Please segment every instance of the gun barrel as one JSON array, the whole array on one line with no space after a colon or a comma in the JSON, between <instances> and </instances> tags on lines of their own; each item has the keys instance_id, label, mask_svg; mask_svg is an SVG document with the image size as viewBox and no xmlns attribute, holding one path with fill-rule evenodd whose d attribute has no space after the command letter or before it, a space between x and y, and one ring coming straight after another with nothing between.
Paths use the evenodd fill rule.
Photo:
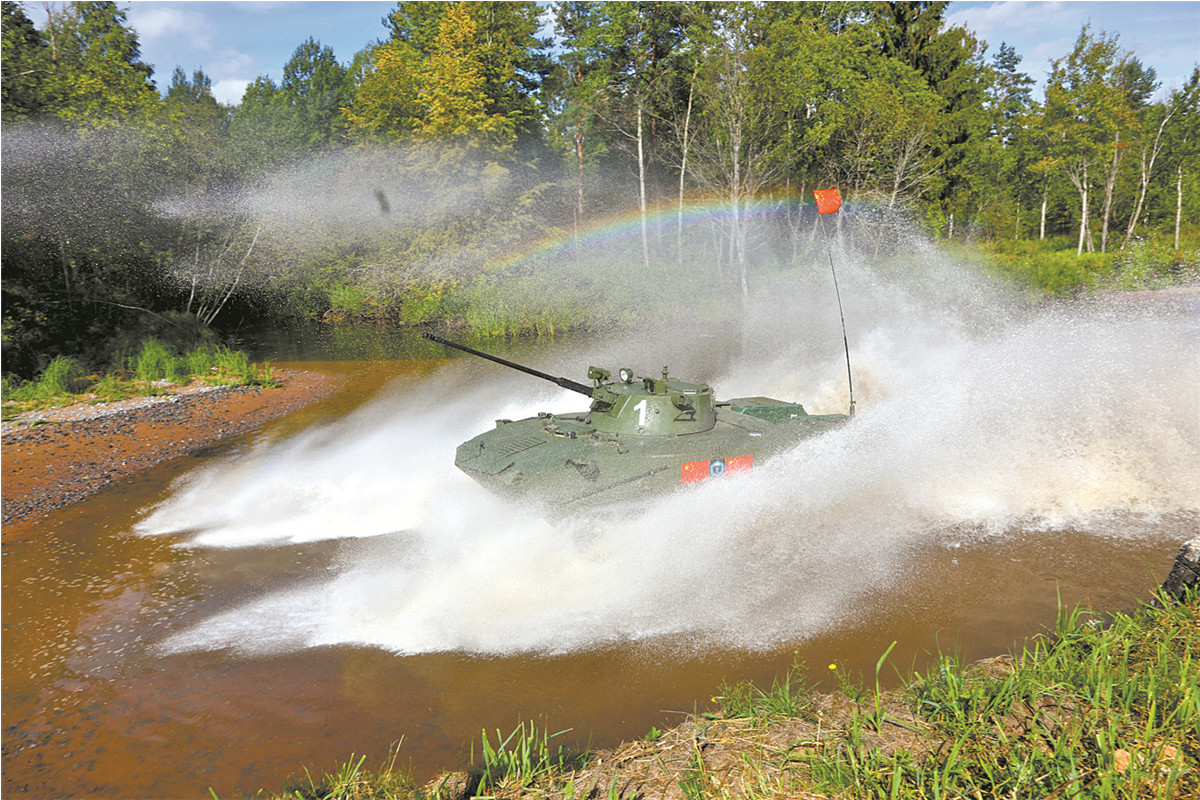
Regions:
<instances>
[{"instance_id":1,"label":"gun barrel","mask_svg":"<svg viewBox=\"0 0 1200 800\"><path fill-rule=\"evenodd\" d=\"M516 363L448 340L431 333L426 332L422 334L424 338L444 345L497 363L553 383L563 388L591 397L593 393L593 388L566 378L554 376Z\"/></svg>"}]
</instances>

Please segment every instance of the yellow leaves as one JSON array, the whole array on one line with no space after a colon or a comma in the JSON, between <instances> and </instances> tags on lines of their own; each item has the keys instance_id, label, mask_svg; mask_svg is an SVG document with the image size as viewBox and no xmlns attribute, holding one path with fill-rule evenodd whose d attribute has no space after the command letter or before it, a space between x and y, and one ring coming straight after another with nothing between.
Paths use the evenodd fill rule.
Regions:
<instances>
[{"instance_id":1,"label":"yellow leaves","mask_svg":"<svg viewBox=\"0 0 1200 800\"><path fill-rule=\"evenodd\" d=\"M486 65L487 45L480 40L479 3L459 2L450 5L439 21L438 32L428 55L424 56L408 43L396 39L378 47L372 55L370 66L361 80L354 103L342 112L352 132L385 138L401 138L415 132L426 138L470 138L480 135L496 144L506 145L515 135L514 123L501 114L489 113L490 99L487 93Z\"/></svg>"},{"instance_id":2,"label":"yellow leaves","mask_svg":"<svg viewBox=\"0 0 1200 800\"><path fill-rule=\"evenodd\" d=\"M500 139L512 138L513 125L501 115L488 113L489 99L487 95L482 46L478 34L478 3L454 3L441 20L433 51L426 64L418 99L423 112L418 129L427 136L436 137L450 136L457 137L480 133Z\"/></svg>"},{"instance_id":3,"label":"yellow leaves","mask_svg":"<svg viewBox=\"0 0 1200 800\"><path fill-rule=\"evenodd\" d=\"M419 53L405 42L394 40L376 48L371 57L371 65L361 80L353 104L341 110L351 132L389 139L401 138L411 133L416 125L419 112L417 98L422 59Z\"/></svg>"}]
</instances>

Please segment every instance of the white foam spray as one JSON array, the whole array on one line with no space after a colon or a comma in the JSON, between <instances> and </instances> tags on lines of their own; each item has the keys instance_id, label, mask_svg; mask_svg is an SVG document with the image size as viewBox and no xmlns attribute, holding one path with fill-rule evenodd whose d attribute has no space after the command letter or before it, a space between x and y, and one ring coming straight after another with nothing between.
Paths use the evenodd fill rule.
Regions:
<instances>
[{"instance_id":1,"label":"white foam spray","mask_svg":"<svg viewBox=\"0 0 1200 800\"><path fill-rule=\"evenodd\" d=\"M907 273L875 274L846 257L845 285L859 413L849 426L802 444L752 471L656 499L622 520L551 525L535 512L494 499L452 468L454 446L502 418L578 407L579 397L550 393L519 378L464 390L461 367L380 399L354 415L194 476L139 526L144 533L187 532L192 547L272 547L329 536L343 540L335 565L309 582L264 596L169 636L165 651L230 647L259 652L353 643L404 653L455 651L477 653L560 652L639 640L668 640L679 646L769 647L805 638L854 613L856 598L903 573L908 555L931 545L975 537L1071 528L1108 536L1134 535L1111 522L1121 515L1195 514L1200 507L1199 315L1195 301L1163 311L1102 304L1024 306L973 275L918 251ZM779 295L747 315L741 358L711 379L721 397L761 393L803 402L816 412L844 411L848 401L837 320L822 296ZM701 360L706 343L671 340L668 349ZM623 364L646 347L629 342L604 346Z\"/></svg>"}]
</instances>

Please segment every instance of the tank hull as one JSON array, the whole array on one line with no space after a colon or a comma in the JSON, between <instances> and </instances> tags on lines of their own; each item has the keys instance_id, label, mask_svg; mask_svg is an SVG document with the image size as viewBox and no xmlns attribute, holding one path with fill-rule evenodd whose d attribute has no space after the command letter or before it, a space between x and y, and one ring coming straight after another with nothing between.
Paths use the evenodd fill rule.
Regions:
<instances>
[{"instance_id":1,"label":"tank hull","mask_svg":"<svg viewBox=\"0 0 1200 800\"><path fill-rule=\"evenodd\" d=\"M765 398L741 398L715 404L715 425L707 431L683 435L653 436L607 433L596 429L589 414L541 415L517 421L498 421L497 427L458 446L455 465L490 491L515 500L539 504L558 514L631 503L647 496L667 493L687 485L746 472L801 440L841 426L850 418L845 415L809 415L798 405Z\"/></svg>"}]
</instances>

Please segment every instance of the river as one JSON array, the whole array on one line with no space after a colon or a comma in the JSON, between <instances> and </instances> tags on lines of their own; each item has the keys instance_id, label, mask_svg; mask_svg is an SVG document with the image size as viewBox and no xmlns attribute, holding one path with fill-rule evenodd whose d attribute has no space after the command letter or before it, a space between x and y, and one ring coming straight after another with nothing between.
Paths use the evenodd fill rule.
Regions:
<instances>
[{"instance_id":1,"label":"river","mask_svg":"<svg viewBox=\"0 0 1200 800\"><path fill-rule=\"evenodd\" d=\"M394 334L320 346L284 337L258 346L280 366L346 374L353 390L279 420L267 428L158 467L44 517L5 527L3 555L4 797L200 797L280 790L289 776L324 773L357 754L376 767L390 756L421 780L464 765L482 729L507 733L523 720L541 720L567 742L601 748L673 724L736 681L770 682L799 660L824 688L846 675L873 681L877 660L893 641L884 682L953 651L967 661L1010 651L1017 641L1052 629L1060 603L1123 611L1148 598L1200 520L1195 393L1196 315L1134 311L1039 312L1012 324L889 337L882 323L855 345L859 414L847 428L805 444L753 474L649 502L619 519L551 522L491 497L453 468L454 446L502 418L574 408L579 398L529 378ZM577 340L497 346L501 353L551 373L580 379L587 364L629 365L652 375L670 358L673 373L714 382L719 396L761 394L801 400L816 413L844 410L839 350L769 347L718 332L647 355L645 342Z\"/></svg>"}]
</instances>

